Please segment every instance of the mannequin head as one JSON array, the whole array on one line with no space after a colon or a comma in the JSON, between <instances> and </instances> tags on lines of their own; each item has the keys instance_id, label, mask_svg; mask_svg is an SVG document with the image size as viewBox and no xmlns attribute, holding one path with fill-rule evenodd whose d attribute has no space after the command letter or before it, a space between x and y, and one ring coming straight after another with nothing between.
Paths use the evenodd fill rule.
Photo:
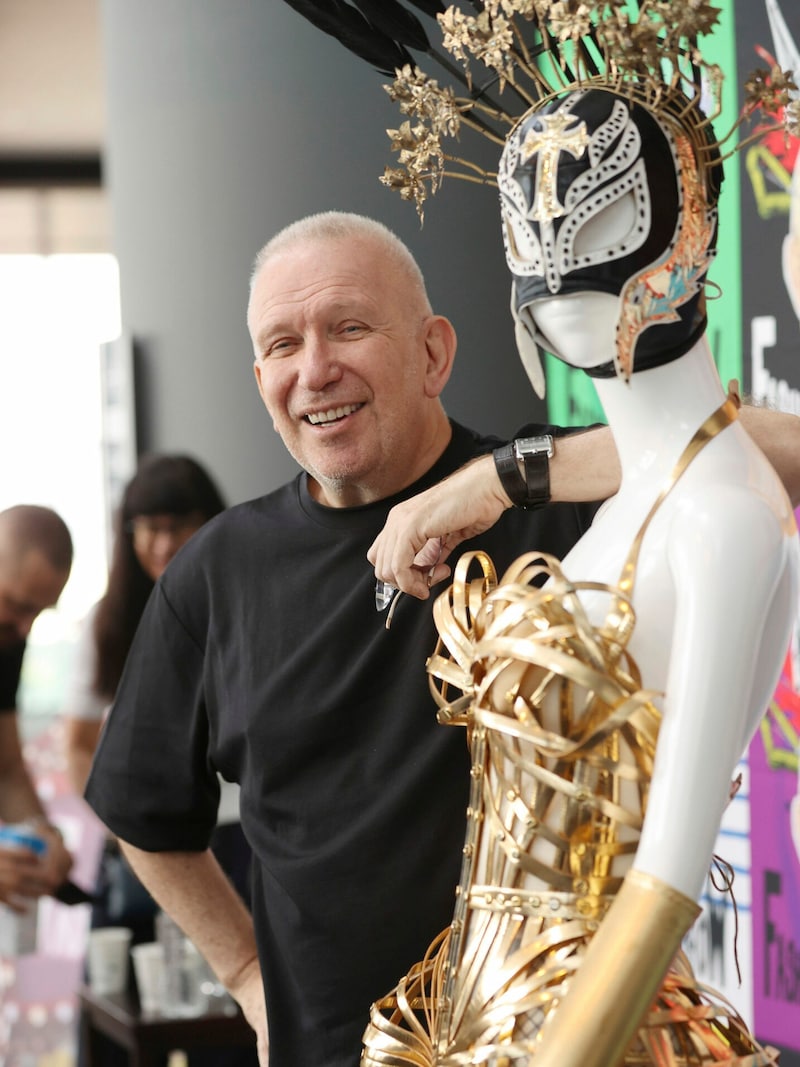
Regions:
<instances>
[{"instance_id":1,"label":"mannequin head","mask_svg":"<svg viewBox=\"0 0 800 1067\"><path fill-rule=\"evenodd\" d=\"M623 375L673 360L693 346L706 324L702 287L715 242L719 168L698 165L697 130L684 129L666 108L658 114L616 92L595 87L571 92L528 111L508 138L501 161L499 175L507 261L513 277L512 306L520 354L538 394L544 393L539 348L566 359L558 336L541 334L533 310L538 302L581 293L608 294L618 302L614 344L603 349L587 369L593 376Z\"/></svg>"},{"instance_id":2,"label":"mannequin head","mask_svg":"<svg viewBox=\"0 0 800 1067\"><path fill-rule=\"evenodd\" d=\"M615 346L619 301L615 296L605 292L584 290L543 297L531 303L527 310L531 325L547 351L558 353L560 359L572 367L582 369L591 375L594 370L608 361L608 354Z\"/></svg>"}]
</instances>

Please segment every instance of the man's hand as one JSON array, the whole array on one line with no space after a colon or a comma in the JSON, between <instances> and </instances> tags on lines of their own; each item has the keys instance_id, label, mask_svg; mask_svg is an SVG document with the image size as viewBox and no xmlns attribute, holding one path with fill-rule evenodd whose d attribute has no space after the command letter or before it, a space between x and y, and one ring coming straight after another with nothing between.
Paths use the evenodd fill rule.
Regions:
<instances>
[{"instance_id":1,"label":"man's hand","mask_svg":"<svg viewBox=\"0 0 800 1067\"><path fill-rule=\"evenodd\" d=\"M48 892L50 888L49 882L45 876L43 859L30 849L22 846L0 847L0 901L19 914L24 914L35 899Z\"/></svg>"},{"instance_id":2,"label":"man's hand","mask_svg":"<svg viewBox=\"0 0 800 1067\"><path fill-rule=\"evenodd\" d=\"M41 858L43 871L42 875L48 886L46 893L51 894L66 881L73 865L73 858L66 848L60 833L55 827L48 824L36 826L36 833L46 841L47 851Z\"/></svg>"},{"instance_id":3,"label":"man's hand","mask_svg":"<svg viewBox=\"0 0 800 1067\"><path fill-rule=\"evenodd\" d=\"M31 902L41 896L51 894L65 882L74 861L64 846L60 834L54 827L42 822L42 824L31 825L31 833L42 839L47 849L41 855L22 843L0 847L0 900L18 913L26 912Z\"/></svg>"},{"instance_id":4,"label":"man's hand","mask_svg":"<svg viewBox=\"0 0 800 1067\"><path fill-rule=\"evenodd\" d=\"M238 979L229 986L228 990L239 1004L246 1019L256 1033L258 1058L260 1067L269 1067L269 1047L267 1018L262 977L258 961L254 959L250 965L242 972Z\"/></svg>"},{"instance_id":5,"label":"man's hand","mask_svg":"<svg viewBox=\"0 0 800 1067\"><path fill-rule=\"evenodd\" d=\"M449 577L451 568L444 563L455 548L464 541L479 535L491 527L511 504L502 487L490 454L468 464L437 485L394 507L389 513L386 524L368 551L367 558L374 565L376 577L422 600L429 598L431 586Z\"/></svg>"}]
</instances>

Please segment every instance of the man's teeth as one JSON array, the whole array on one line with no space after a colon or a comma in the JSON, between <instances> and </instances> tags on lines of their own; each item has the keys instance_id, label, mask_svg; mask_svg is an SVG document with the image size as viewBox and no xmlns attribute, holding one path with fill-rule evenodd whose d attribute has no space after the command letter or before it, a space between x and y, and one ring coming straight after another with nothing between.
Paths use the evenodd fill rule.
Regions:
<instances>
[{"instance_id":1,"label":"man's teeth","mask_svg":"<svg viewBox=\"0 0 800 1067\"><path fill-rule=\"evenodd\" d=\"M350 404L323 412L309 413L307 417L309 422L314 425L323 424L335 421L358 410L360 405L356 404Z\"/></svg>"}]
</instances>

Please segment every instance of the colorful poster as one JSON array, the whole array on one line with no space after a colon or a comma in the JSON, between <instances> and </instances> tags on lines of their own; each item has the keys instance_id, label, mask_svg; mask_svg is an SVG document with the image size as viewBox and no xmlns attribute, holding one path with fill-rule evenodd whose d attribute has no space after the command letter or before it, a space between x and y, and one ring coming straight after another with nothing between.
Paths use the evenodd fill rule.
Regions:
<instances>
[{"instance_id":1,"label":"colorful poster","mask_svg":"<svg viewBox=\"0 0 800 1067\"><path fill-rule=\"evenodd\" d=\"M750 817L753 1028L762 1041L782 1048L781 1067L800 1065L800 860L792 839L791 808L798 786L798 739L800 735L800 675L796 641L788 652L782 677L749 753ZM740 153L742 302L745 348L743 387L757 403L800 414L800 171L797 139L767 131ZM800 78L800 7L792 0L738 0L736 7L739 75L758 67L767 71L775 60Z\"/></svg>"},{"instance_id":2,"label":"colorful poster","mask_svg":"<svg viewBox=\"0 0 800 1067\"><path fill-rule=\"evenodd\" d=\"M752 851L752 909L754 942L753 979L755 1029L760 1037L789 1048L800 1049L800 860L792 834L792 809L798 782L798 739L800 735L800 701L796 657L790 653L787 658L783 676L759 731L750 748Z\"/></svg>"}]
</instances>

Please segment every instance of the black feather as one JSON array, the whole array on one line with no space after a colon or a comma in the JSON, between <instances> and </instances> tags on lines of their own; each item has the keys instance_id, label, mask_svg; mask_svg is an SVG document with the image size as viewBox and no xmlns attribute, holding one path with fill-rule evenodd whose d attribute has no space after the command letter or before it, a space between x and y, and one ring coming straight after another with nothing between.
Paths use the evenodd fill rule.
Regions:
<instances>
[{"instance_id":1,"label":"black feather","mask_svg":"<svg viewBox=\"0 0 800 1067\"><path fill-rule=\"evenodd\" d=\"M355 8L340 0L284 0L287 4L318 28L336 38L346 48L375 67L381 73L391 77L396 68L409 64L414 65L414 60L405 47L377 29Z\"/></svg>"},{"instance_id":2,"label":"black feather","mask_svg":"<svg viewBox=\"0 0 800 1067\"><path fill-rule=\"evenodd\" d=\"M429 50L430 44L424 29L418 18L397 0L354 0L355 4L364 16L377 30L403 46L425 52Z\"/></svg>"},{"instance_id":3,"label":"black feather","mask_svg":"<svg viewBox=\"0 0 800 1067\"><path fill-rule=\"evenodd\" d=\"M431 17L435 18L437 14L444 13L445 6L442 0L409 0L415 7Z\"/></svg>"},{"instance_id":4,"label":"black feather","mask_svg":"<svg viewBox=\"0 0 800 1067\"><path fill-rule=\"evenodd\" d=\"M395 69L407 64L416 65L408 47L425 52L446 71L451 78L468 90L473 99L481 99L497 109L497 104L489 97L487 89L472 84L462 70L447 57L431 46L420 21L397 0L353 0L363 10L359 10L344 0L284 0L287 4L318 28L334 37L346 48L368 62L387 77L393 77ZM432 13L443 7L439 0L412 0L418 8ZM480 126L484 125L483 120L473 113L472 122Z\"/></svg>"}]
</instances>

